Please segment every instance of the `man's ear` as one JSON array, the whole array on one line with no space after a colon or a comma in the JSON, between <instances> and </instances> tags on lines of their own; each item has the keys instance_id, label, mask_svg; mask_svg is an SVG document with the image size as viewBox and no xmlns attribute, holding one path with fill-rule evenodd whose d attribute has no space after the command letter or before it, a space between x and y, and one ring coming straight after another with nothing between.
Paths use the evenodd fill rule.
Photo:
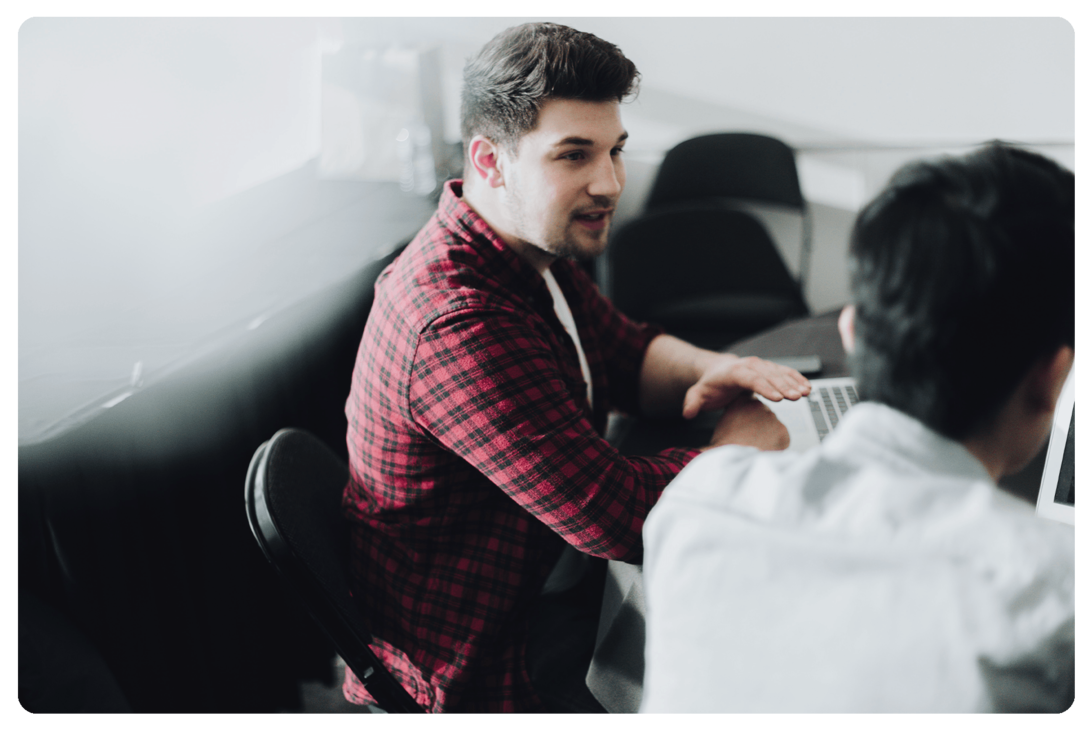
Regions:
<instances>
[{"instance_id":1,"label":"man's ear","mask_svg":"<svg viewBox=\"0 0 1091 731\"><path fill-rule=\"evenodd\" d=\"M855 333L854 329L855 321L855 306L851 304L845 306L842 310L838 320L838 328L845 353L850 354L854 351L855 343Z\"/></svg>"},{"instance_id":2,"label":"man's ear","mask_svg":"<svg viewBox=\"0 0 1091 731\"><path fill-rule=\"evenodd\" d=\"M473 175L490 187L495 188L504 185L500 149L496 143L482 135L475 135L470 142L470 148L469 161Z\"/></svg>"},{"instance_id":3,"label":"man's ear","mask_svg":"<svg viewBox=\"0 0 1091 731\"><path fill-rule=\"evenodd\" d=\"M1027 376L1027 393L1030 407L1041 412L1052 413L1074 362L1074 350L1070 347L1064 344L1052 354L1044 357L1034 364Z\"/></svg>"}]
</instances>

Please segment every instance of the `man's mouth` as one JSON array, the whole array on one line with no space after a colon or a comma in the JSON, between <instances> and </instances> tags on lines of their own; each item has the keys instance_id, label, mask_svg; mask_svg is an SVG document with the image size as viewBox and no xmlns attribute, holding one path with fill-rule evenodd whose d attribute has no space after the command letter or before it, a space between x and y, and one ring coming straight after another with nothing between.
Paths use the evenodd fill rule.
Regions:
<instances>
[{"instance_id":1,"label":"man's mouth","mask_svg":"<svg viewBox=\"0 0 1091 731\"><path fill-rule=\"evenodd\" d=\"M604 227L608 222L611 210L600 210L577 214L573 218L588 228L597 229Z\"/></svg>"}]
</instances>

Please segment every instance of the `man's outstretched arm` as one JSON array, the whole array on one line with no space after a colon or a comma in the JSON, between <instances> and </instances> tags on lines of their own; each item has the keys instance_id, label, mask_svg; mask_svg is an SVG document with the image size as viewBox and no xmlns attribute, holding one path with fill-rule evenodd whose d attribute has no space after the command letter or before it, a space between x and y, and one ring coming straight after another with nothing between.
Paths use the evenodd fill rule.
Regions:
<instances>
[{"instance_id":1,"label":"man's outstretched arm","mask_svg":"<svg viewBox=\"0 0 1091 731\"><path fill-rule=\"evenodd\" d=\"M665 333L652 340L646 352L640 375L640 402L643 413L652 416L665 416L681 413L686 418L694 418L700 411L728 407L727 424L722 420L714 435L713 444L726 443L750 444L761 446L779 443L783 427L765 407L751 403L750 393L759 394L773 401L797 399L810 393L810 382L796 370L754 357L741 358L737 356L701 349Z\"/></svg>"}]
</instances>

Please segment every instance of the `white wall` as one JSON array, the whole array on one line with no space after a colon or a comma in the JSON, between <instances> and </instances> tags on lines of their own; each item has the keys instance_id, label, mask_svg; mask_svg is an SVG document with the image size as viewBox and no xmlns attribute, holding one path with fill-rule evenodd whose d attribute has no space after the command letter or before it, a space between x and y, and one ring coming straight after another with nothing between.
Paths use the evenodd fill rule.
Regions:
<instances>
[{"instance_id":1,"label":"white wall","mask_svg":"<svg viewBox=\"0 0 1091 731\"><path fill-rule=\"evenodd\" d=\"M1031 142L1074 143L1075 34L1065 19L1047 18L557 18L616 43L635 61L643 76L643 93L626 111L631 153L655 155L694 133L734 127L764 130L802 148L839 144L948 145L1002 138ZM71 125L80 152L170 170L176 191L197 203L216 200L290 170L316 154L320 143L319 54L342 43L442 46L447 138L457 140L458 88L463 60L500 29L521 21L516 18L209 19L70 19L34 18L20 28L21 106L47 107L53 119Z\"/></svg>"},{"instance_id":2,"label":"white wall","mask_svg":"<svg viewBox=\"0 0 1091 731\"><path fill-rule=\"evenodd\" d=\"M120 318L119 312L141 307L168 291L200 281L218 252L208 240L186 233L193 216L202 208L300 167L320 152L319 100L321 23L311 20L247 19L76 19L32 18L19 28L19 191L20 195L19 278L20 353L33 343L77 338L96 322Z\"/></svg>"},{"instance_id":3,"label":"white wall","mask_svg":"<svg viewBox=\"0 0 1091 731\"><path fill-rule=\"evenodd\" d=\"M580 25L619 44L639 64L647 86L813 128L814 136L792 140L799 145L821 141L820 137L882 142L939 144L1002 137L1035 141L1072 141L1074 134L1075 37L1071 25L1059 18L748 18L670 19L609 19ZM646 32L654 22L655 34Z\"/></svg>"},{"instance_id":4,"label":"white wall","mask_svg":"<svg viewBox=\"0 0 1091 731\"><path fill-rule=\"evenodd\" d=\"M49 124L50 141L64 140L74 174L108 175L105 185L124 185L126 180L113 180L113 172L128 168L171 186L170 194L199 205L223 198L294 169L317 154L320 144L318 99L321 29L320 21L285 19L225 19L31 18L19 28L21 111L28 125ZM36 155L34 130L25 130L21 140Z\"/></svg>"},{"instance_id":5,"label":"white wall","mask_svg":"<svg viewBox=\"0 0 1091 731\"><path fill-rule=\"evenodd\" d=\"M347 43L441 47L447 137L457 139L458 84L464 59L515 18L190 19L53 19L29 19L20 29L20 321L25 327L35 313L62 323L71 319L71 296L94 283L93 300L135 301L202 270L202 243L180 237L172 225L197 209L299 167L321 151L321 54ZM744 129L778 135L799 149L805 194L815 202L849 212L881 185L896 164L930 146L961 145L999 137L1028 142L1060 142L1043 150L1074 167L1074 33L1065 20L1046 18L807 19L791 18L559 18L618 44L644 74L640 98L624 110L632 162L653 166L665 149L690 136L713 130ZM835 279L844 235L832 229L815 232L830 248L816 249L816 263L833 277L808 292L817 308L842 298L845 284ZM858 147L874 145L911 146L905 151L859 153ZM150 221L163 225L163 235L150 242L143 232ZM625 205L638 206L638 175Z\"/></svg>"},{"instance_id":6,"label":"white wall","mask_svg":"<svg viewBox=\"0 0 1091 731\"><path fill-rule=\"evenodd\" d=\"M618 45L640 68L645 89L670 93L770 120L795 130L789 135L797 145L839 140L936 145L1000 137L1030 141L1073 141L1074 135L1075 34L1069 22L1057 18L614 18L548 18L594 33ZM345 40L369 43L436 43L451 48L450 78L457 80L461 60L500 30L524 18L359 18L340 21Z\"/></svg>"}]
</instances>

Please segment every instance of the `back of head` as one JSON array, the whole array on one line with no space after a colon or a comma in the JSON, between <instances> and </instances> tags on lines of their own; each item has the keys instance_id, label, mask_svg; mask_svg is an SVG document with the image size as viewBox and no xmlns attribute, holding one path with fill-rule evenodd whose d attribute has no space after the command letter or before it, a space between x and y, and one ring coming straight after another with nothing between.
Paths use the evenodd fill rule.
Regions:
<instances>
[{"instance_id":1,"label":"back of head","mask_svg":"<svg viewBox=\"0 0 1091 731\"><path fill-rule=\"evenodd\" d=\"M485 45L465 66L462 92L461 135L466 150L473 135L480 134L514 152L521 137L536 126L539 109L544 101L551 98L593 101L621 101L635 91L639 76L634 64L614 45L591 34L553 23L529 23L504 30Z\"/></svg>"},{"instance_id":2,"label":"back of head","mask_svg":"<svg viewBox=\"0 0 1091 731\"><path fill-rule=\"evenodd\" d=\"M1074 174L1039 155L1004 144L992 143L967 155L909 164L896 173L885 190L861 211L854 227L850 249L851 287L856 308L853 368L863 398L884 403L912 416L950 438L961 440L986 428L1034 363L1065 345L1074 346Z\"/></svg>"}]
</instances>

